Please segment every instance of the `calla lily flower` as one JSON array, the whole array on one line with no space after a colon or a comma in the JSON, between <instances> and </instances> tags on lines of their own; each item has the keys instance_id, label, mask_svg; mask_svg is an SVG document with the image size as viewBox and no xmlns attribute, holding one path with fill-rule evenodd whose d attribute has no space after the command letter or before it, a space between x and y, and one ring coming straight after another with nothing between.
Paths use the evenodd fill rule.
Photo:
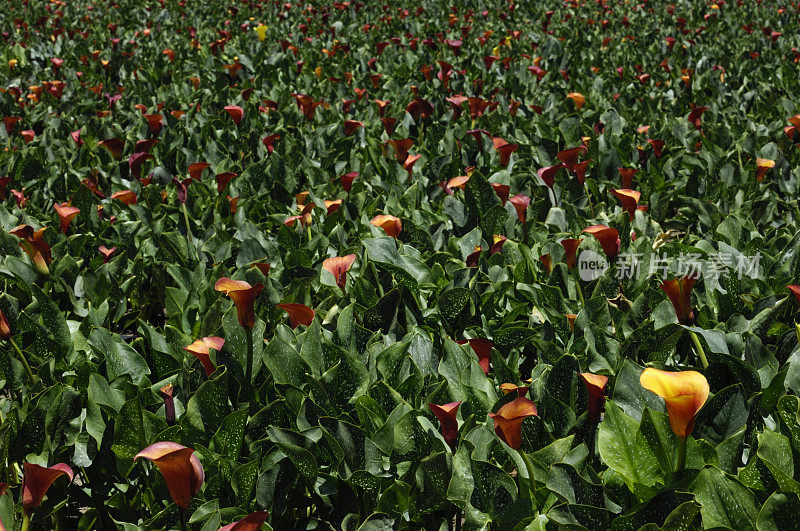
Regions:
<instances>
[{"instance_id":1,"label":"calla lily flower","mask_svg":"<svg viewBox=\"0 0 800 531\"><path fill-rule=\"evenodd\" d=\"M230 172L224 172L216 175L215 177L217 184L217 190L220 195L225 189L230 181L234 178L238 176L236 173Z\"/></svg>"},{"instance_id":2,"label":"calla lily flower","mask_svg":"<svg viewBox=\"0 0 800 531\"><path fill-rule=\"evenodd\" d=\"M239 125L243 118L243 110L240 106L231 105L229 106L225 106L224 109L226 111L237 126Z\"/></svg>"},{"instance_id":3,"label":"calla lily flower","mask_svg":"<svg viewBox=\"0 0 800 531\"><path fill-rule=\"evenodd\" d=\"M585 103L585 97L579 93L574 92L567 94L566 98L571 99L574 104L576 109L579 111L581 110Z\"/></svg>"},{"instance_id":4,"label":"calla lily flower","mask_svg":"<svg viewBox=\"0 0 800 531\"><path fill-rule=\"evenodd\" d=\"M638 172L638 169L632 168L618 168L620 175L623 189L631 189L634 175Z\"/></svg>"},{"instance_id":5,"label":"calla lily flower","mask_svg":"<svg viewBox=\"0 0 800 531\"><path fill-rule=\"evenodd\" d=\"M552 273L553 268L552 257L549 252L540 256L540 259L545 269L548 274Z\"/></svg>"},{"instance_id":6,"label":"calla lily flower","mask_svg":"<svg viewBox=\"0 0 800 531\"><path fill-rule=\"evenodd\" d=\"M111 195L111 199L117 199L126 205L131 206L129 205L137 204L138 199L134 191L128 190L122 190L115 193Z\"/></svg>"},{"instance_id":7,"label":"calla lily flower","mask_svg":"<svg viewBox=\"0 0 800 531\"><path fill-rule=\"evenodd\" d=\"M670 280L662 283L661 287L668 296L674 307L679 323L685 325L694 325L695 317L691 307L691 291L696 279L688 276L677 280Z\"/></svg>"},{"instance_id":8,"label":"calla lily flower","mask_svg":"<svg viewBox=\"0 0 800 531\"><path fill-rule=\"evenodd\" d=\"M171 383L162 387L158 392L164 401L165 411L165 416L167 424L171 426L175 424L176 416L173 394L175 389Z\"/></svg>"},{"instance_id":9,"label":"calla lily flower","mask_svg":"<svg viewBox=\"0 0 800 531\"><path fill-rule=\"evenodd\" d=\"M594 422L598 422L605 400L605 393L604 388L608 381L608 377L602 375L598 375L590 373L579 373L586 387L588 395L588 410L589 416Z\"/></svg>"},{"instance_id":10,"label":"calla lily flower","mask_svg":"<svg viewBox=\"0 0 800 531\"><path fill-rule=\"evenodd\" d=\"M490 366L490 362L493 345L493 341L483 338L475 338L467 340L461 340L457 341L457 344L462 345L469 343L471 348L478 358L478 363L485 374L488 374Z\"/></svg>"},{"instance_id":11,"label":"calla lily flower","mask_svg":"<svg viewBox=\"0 0 800 531\"><path fill-rule=\"evenodd\" d=\"M503 246L507 240L506 236L494 234L493 237L493 243L490 249L490 255L497 253L502 251Z\"/></svg>"},{"instance_id":12,"label":"calla lily flower","mask_svg":"<svg viewBox=\"0 0 800 531\"><path fill-rule=\"evenodd\" d=\"M6 192L7 188L11 181L11 177L0 177L0 200L5 200L6 196Z\"/></svg>"},{"instance_id":13,"label":"calla lily flower","mask_svg":"<svg viewBox=\"0 0 800 531\"><path fill-rule=\"evenodd\" d=\"M400 140L388 140L387 142L394 150L397 161L401 164L405 163L408 156L409 151L413 144L413 139L402 139Z\"/></svg>"},{"instance_id":14,"label":"calla lily flower","mask_svg":"<svg viewBox=\"0 0 800 531\"><path fill-rule=\"evenodd\" d=\"M203 483L205 475L202 465L192 449L173 442L160 442L152 445L139 452L133 460L137 460L142 457L149 459L156 465L163 476L173 500L182 510L186 510L189 506L193 497L198 493Z\"/></svg>"},{"instance_id":15,"label":"calla lily flower","mask_svg":"<svg viewBox=\"0 0 800 531\"><path fill-rule=\"evenodd\" d=\"M364 125L362 122L353 120L346 120L343 125L345 134L346 136L350 136L358 129L364 127Z\"/></svg>"},{"instance_id":16,"label":"calla lily flower","mask_svg":"<svg viewBox=\"0 0 800 531\"><path fill-rule=\"evenodd\" d=\"M233 280L229 278L223 277L216 282L215 286L215 290L223 292L233 300L236 305L239 323L243 328L252 329L255 323L255 316L254 303L263 288L262 283L257 283L253 286L244 281Z\"/></svg>"},{"instance_id":17,"label":"calla lily flower","mask_svg":"<svg viewBox=\"0 0 800 531\"><path fill-rule=\"evenodd\" d=\"M72 469L66 464L60 463L48 468L25 462L23 467L22 502L24 513L29 516L41 503L47 491L57 478L63 475L68 476L70 483L74 476Z\"/></svg>"},{"instance_id":18,"label":"calla lily flower","mask_svg":"<svg viewBox=\"0 0 800 531\"><path fill-rule=\"evenodd\" d=\"M204 337L195 341L183 349L195 356L200 361L204 368L207 377L211 376L215 369L214 365L210 358L210 348L220 352L225 343L224 338L213 336L211 337Z\"/></svg>"},{"instance_id":19,"label":"calla lily flower","mask_svg":"<svg viewBox=\"0 0 800 531\"><path fill-rule=\"evenodd\" d=\"M114 160L119 161L122 159L122 154L124 146L124 142L116 138L112 138L100 141L99 141L97 145L105 149Z\"/></svg>"},{"instance_id":20,"label":"calla lily flower","mask_svg":"<svg viewBox=\"0 0 800 531\"><path fill-rule=\"evenodd\" d=\"M346 274L356 259L356 254L351 254L344 257L334 257L324 260L322 267L333 275L339 288L344 290L346 279Z\"/></svg>"},{"instance_id":21,"label":"calla lily flower","mask_svg":"<svg viewBox=\"0 0 800 531\"><path fill-rule=\"evenodd\" d=\"M257 511L259 512L252 513L245 518L236 522L227 525L220 528L218 531L260 531L270 514L266 511Z\"/></svg>"},{"instance_id":22,"label":"calla lily flower","mask_svg":"<svg viewBox=\"0 0 800 531\"><path fill-rule=\"evenodd\" d=\"M594 236L599 241L604 252L608 258L614 258L620 252L621 241L617 229L612 228L604 225L594 225L582 231Z\"/></svg>"},{"instance_id":23,"label":"calla lily flower","mask_svg":"<svg viewBox=\"0 0 800 531\"><path fill-rule=\"evenodd\" d=\"M500 385L500 389L505 395L516 392L518 397L523 397L526 395L530 388L529 386L519 386L515 384L511 383L504 383Z\"/></svg>"},{"instance_id":24,"label":"calla lily flower","mask_svg":"<svg viewBox=\"0 0 800 531\"><path fill-rule=\"evenodd\" d=\"M588 166L594 159L588 159L590 160L583 161L575 164L574 173L580 184L584 185L586 177L586 173Z\"/></svg>"},{"instance_id":25,"label":"calla lily flower","mask_svg":"<svg viewBox=\"0 0 800 531\"><path fill-rule=\"evenodd\" d=\"M341 183L343 188L345 192L350 193L352 186L353 181L359 176L359 172L352 171L345 174L340 177Z\"/></svg>"},{"instance_id":26,"label":"calla lily flower","mask_svg":"<svg viewBox=\"0 0 800 531\"><path fill-rule=\"evenodd\" d=\"M274 135L269 135L264 138L262 142L267 149L268 156L274 152L275 147L275 143L282 137L278 134L272 134Z\"/></svg>"},{"instance_id":27,"label":"calla lily flower","mask_svg":"<svg viewBox=\"0 0 800 531\"><path fill-rule=\"evenodd\" d=\"M708 110L708 107L694 107L688 116L688 121L698 130L702 132L702 125L701 118L704 112Z\"/></svg>"},{"instance_id":28,"label":"calla lily flower","mask_svg":"<svg viewBox=\"0 0 800 531\"><path fill-rule=\"evenodd\" d=\"M526 212L531 200L529 197L522 194L519 194L509 198L509 200L517 211L518 218L520 222L526 222L527 218Z\"/></svg>"},{"instance_id":29,"label":"calla lily flower","mask_svg":"<svg viewBox=\"0 0 800 531\"><path fill-rule=\"evenodd\" d=\"M775 166L775 161L768 159L762 159L760 158L755 161L757 165L756 176L758 181L761 182L764 178L767 172Z\"/></svg>"},{"instance_id":30,"label":"calla lily flower","mask_svg":"<svg viewBox=\"0 0 800 531\"><path fill-rule=\"evenodd\" d=\"M314 310L302 304L296 303L284 303L276 305L276 307L282 309L287 312L288 317L289 316L291 328L295 329L298 325L302 324L309 327L313 321L315 314Z\"/></svg>"},{"instance_id":31,"label":"calla lily flower","mask_svg":"<svg viewBox=\"0 0 800 531\"><path fill-rule=\"evenodd\" d=\"M163 127L163 123L162 120L163 116L159 114L146 114L142 116L144 117L148 123L150 133L154 136L159 134Z\"/></svg>"},{"instance_id":32,"label":"calla lily flower","mask_svg":"<svg viewBox=\"0 0 800 531\"><path fill-rule=\"evenodd\" d=\"M330 215L334 213L339 210L339 209L343 203L343 199L337 199L335 200L324 200L323 202L326 209L326 215Z\"/></svg>"},{"instance_id":33,"label":"calla lily flower","mask_svg":"<svg viewBox=\"0 0 800 531\"><path fill-rule=\"evenodd\" d=\"M78 208L70 206L69 202L59 203L54 204L54 208L56 211L59 218L61 232L65 235L71 222L80 212Z\"/></svg>"},{"instance_id":34,"label":"calla lily flower","mask_svg":"<svg viewBox=\"0 0 800 531\"><path fill-rule=\"evenodd\" d=\"M468 255L465 261L468 268L477 267L482 250L482 246L474 246L473 252Z\"/></svg>"},{"instance_id":35,"label":"calla lily flower","mask_svg":"<svg viewBox=\"0 0 800 531\"><path fill-rule=\"evenodd\" d=\"M680 438L687 438L692 432L696 415L705 403L710 391L708 381L701 373L694 371L669 372L647 367L640 376L640 382L643 387L663 398L666 405L672 431Z\"/></svg>"},{"instance_id":36,"label":"calla lily flower","mask_svg":"<svg viewBox=\"0 0 800 531\"><path fill-rule=\"evenodd\" d=\"M108 263L108 262L116 251L117 247L107 248L104 246L100 246L98 250L103 258L103 264Z\"/></svg>"},{"instance_id":37,"label":"calla lily flower","mask_svg":"<svg viewBox=\"0 0 800 531\"><path fill-rule=\"evenodd\" d=\"M491 186L500 199L503 207L508 200L510 190L510 186L497 183L490 183Z\"/></svg>"},{"instance_id":38,"label":"calla lily flower","mask_svg":"<svg viewBox=\"0 0 800 531\"><path fill-rule=\"evenodd\" d=\"M567 320L568 325L571 331L574 331L574 324L577 317L577 314L565 314L565 316Z\"/></svg>"},{"instance_id":39,"label":"calla lily flower","mask_svg":"<svg viewBox=\"0 0 800 531\"><path fill-rule=\"evenodd\" d=\"M202 172L207 168L211 166L208 162L196 162L189 165L188 170L191 179L196 181L200 181Z\"/></svg>"},{"instance_id":40,"label":"calla lily flower","mask_svg":"<svg viewBox=\"0 0 800 531\"><path fill-rule=\"evenodd\" d=\"M578 156L583 152L587 151L587 149L584 145L572 148L563 150L558 153L557 157L563 164L566 169L571 172L575 173L575 166L578 162Z\"/></svg>"},{"instance_id":41,"label":"calla lily flower","mask_svg":"<svg viewBox=\"0 0 800 531\"><path fill-rule=\"evenodd\" d=\"M548 167L544 167L537 170L537 173L542 180L548 187L552 189L554 185L556 175L559 170L566 166L562 163L552 166Z\"/></svg>"},{"instance_id":42,"label":"calla lily flower","mask_svg":"<svg viewBox=\"0 0 800 531\"><path fill-rule=\"evenodd\" d=\"M44 227L36 231L31 227L27 225L23 225L13 228L9 233L21 239L19 243L20 247L27 253L35 268L40 274L45 276L49 275L49 264L52 262L51 249L48 243L43 240Z\"/></svg>"},{"instance_id":43,"label":"calla lily flower","mask_svg":"<svg viewBox=\"0 0 800 531\"><path fill-rule=\"evenodd\" d=\"M498 437L510 447L515 450L519 450L522 444L521 426L524 419L538 414L537 409L534 403L526 398L518 396L515 400L504 405L496 412L488 415L494 421L495 431Z\"/></svg>"},{"instance_id":44,"label":"calla lily flower","mask_svg":"<svg viewBox=\"0 0 800 531\"><path fill-rule=\"evenodd\" d=\"M371 221L372 225L383 229L386 233L388 235L396 239L402 229L402 224L400 219L394 216L388 215L376 215Z\"/></svg>"},{"instance_id":45,"label":"calla lily flower","mask_svg":"<svg viewBox=\"0 0 800 531\"><path fill-rule=\"evenodd\" d=\"M518 144L511 144L501 138L492 138L493 147L498 154L501 167L507 167L509 163L511 154L515 152L518 148Z\"/></svg>"},{"instance_id":46,"label":"calla lily flower","mask_svg":"<svg viewBox=\"0 0 800 531\"><path fill-rule=\"evenodd\" d=\"M620 190L610 189L609 192L619 199L622 204L622 209L629 214L630 220L634 220L634 214L637 209L639 200L641 196L640 192L628 189L618 189Z\"/></svg>"},{"instance_id":47,"label":"calla lily flower","mask_svg":"<svg viewBox=\"0 0 800 531\"><path fill-rule=\"evenodd\" d=\"M418 154L413 155L409 155L403 163L403 167L407 172L410 179L412 174L414 164L422 157Z\"/></svg>"},{"instance_id":48,"label":"calla lily flower","mask_svg":"<svg viewBox=\"0 0 800 531\"><path fill-rule=\"evenodd\" d=\"M132 154L129 158L128 162L130 171L133 176L138 179L140 178L140 173L142 165L146 160L150 160L155 158L153 155L145 152L138 152Z\"/></svg>"},{"instance_id":49,"label":"calla lily flower","mask_svg":"<svg viewBox=\"0 0 800 531\"><path fill-rule=\"evenodd\" d=\"M4 313L0 309L0 340L5 340L12 336L11 335L10 325Z\"/></svg>"},{"instance_id":50,"label":"calla lily flower","mask_svg":"<svg viewBox=\"0 0 800 531\"><path fill-rule=\"evenodd\" d=\"M455 450L455 446L458 436L458 427L457 414L462 401L440 405L429 403L428 406L440 422L443 437L450 448Z\"/></svg>"},{"instance_id":51,"label":"calla lily flower","mask_svg":"<svg viewBox=\"0 0 800 531\"><path fill-rule=\"evenodd\" d=\"M790 291L795 296L798 303L799 305L800 303L800 285L788 285L787 287Z\"/></svg>"},{"instance_id":52,"label":"calla lily flower","mask_svg":"<svg viewBox=\"0 0 800 531\"><path fill-rule=\"evenodd\" d=\"M565 239L560 242L563 247L565 251L566 259L566 263L569 269L573 269L576 265L577 251L578 248L583 239Z\"/></svg>"}]
</instances>

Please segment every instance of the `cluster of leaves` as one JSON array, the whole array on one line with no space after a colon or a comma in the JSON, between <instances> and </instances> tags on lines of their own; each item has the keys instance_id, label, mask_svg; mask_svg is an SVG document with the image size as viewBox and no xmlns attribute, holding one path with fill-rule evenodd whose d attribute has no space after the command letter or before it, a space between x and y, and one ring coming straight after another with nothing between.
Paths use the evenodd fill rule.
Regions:
<instances>
[{"instance_id":1,"label":"cluster of leaves","mask_svg":"<svg viewBox=\"0 0 800 531\"><path fill-rule=\"evenodd\" d=\"M800 361L795 302L786 288L800 278L800 133L798 4L787 1L634 2L497 0L399 2L238 0L213 1L7 2L1 12L0 201L0 529L216 529L256 512L249 525L286 529L784 529L797 527L800 499ZM690 436L679 432L671 404L641 385L644 367L691 373L710 389L685 420ZM664 257L690 257L705 264L697 283L660 284L686 273L661 267ZM599 277L582 278L574 261L589 250L612 261ZM717 257L759 257L757 272L719 271ZM640 259L637 275L613 261L619 252ZM165 451L191 469L182 476L164 462ZM52 466L43 490L33 477ZM522 422L505 430L509 410Z\"/></svg>"}]
</instances>

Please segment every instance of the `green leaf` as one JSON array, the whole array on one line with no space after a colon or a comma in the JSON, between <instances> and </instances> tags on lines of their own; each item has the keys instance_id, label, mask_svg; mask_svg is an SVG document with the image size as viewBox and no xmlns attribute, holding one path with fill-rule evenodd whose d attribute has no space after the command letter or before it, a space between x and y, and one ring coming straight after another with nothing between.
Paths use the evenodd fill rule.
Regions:
<instances>
[{"instance_id":1,"label":"green leaf","mask_svg":"<svg viewBox=\"0 0 800 531\"><path fill-rule=\"evenodd\" d=\"M628 486L632 491L636 484L652 486L662 477L659 468L658 462L651 449L640 432L638 423L613 402L607 400L605 414L598 431L598 443L601 457L608 466L626 479Z\"/></svg>"},{"instance_id":2,"label":"green leaf","mask_svg":"<svg viewBox=\"0 0 800 531\"><path fill-rule=\"evenodd\" d=\"M758 512L753 493L736 479L726 474L716 467L708 466L702 470L697 478L694 493L697 501L701 507L700 511L705 527L723 526L732 529L745 531L755 529Z\"/></svg>"}]
</instances>

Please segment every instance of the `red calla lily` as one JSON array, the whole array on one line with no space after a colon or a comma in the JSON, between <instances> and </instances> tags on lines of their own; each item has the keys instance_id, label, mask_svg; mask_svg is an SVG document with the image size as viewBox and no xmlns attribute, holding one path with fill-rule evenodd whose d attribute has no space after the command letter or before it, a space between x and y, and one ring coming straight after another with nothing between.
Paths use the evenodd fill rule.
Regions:
<instances>
[{"instance_id":1,"label":"red calla lily","mask_svg":"<svg viewBox=\"0 0 800 531\"><path fill-rule=\"evenodd\" d=\"M138 200L136 195L133 191L129 190L122 190L115 193L111 195L111 199L117 199L126 205L130 206L136 204Z\"/></svg>"},{"instance_id":2,"label":"red calla lily","mask_svg":"<svg viewBox=\"0 0 800 531\"><path fill-rule=\"evenodd\" d=\"M54 208L56 211L59 218L60 226L60 230L65 235L71 222L80 212L78 208L70 206L68 201L63 203L58 203L54 204Z\"/></svg>"},{"instance_id":3,"label":"red calla lily","mask_svg":"<svg viewBox=\"0 0 800 531\"><path fill-rule=\"evenodd\" d=\"M22 500L23 510L25 514L30 515L41 503L47 491L57 478L63 475L68 476L70 483L74 476L72 469L66 464L60 463L48 468L25 462L23 466Z\"/></svg>"},{"instance_id":4,"label":"red calla lily","mask_svg":"<svg viewBox=\"0 0 800 531\"><path fill-rule=\"evenodd\" d=\"M263 289L263 285L259 282L252 286L248 283L244 281L233 280L224 276L215 283L215 290L224 293L232 299L236 305L238 318L240 324L243 328L252 329L255 324L255 313L254 306L255 300Z\"/></svg>"},{"instance_id":5,"label":"red calla lily","mask_svg":"<svg viewBox=\"0 0 800 531\"><path fill-rule=\"evenodd\" d=\"M230 105L224 107L225 112L226 111L237 126L239 125L243 118L243 110L240 106Z\"/></svg>"},{"instance_id":6,"label":"red calla lily","mask_svg":"<svg viewBox=\"0 0 800 531\"><path fill-rule=\"evenodd\" d=\"M499 235L494 234L493 237L493 243L490 249L490 255L492 255L502 251L503 246L507 240L507 236Z\"/></svg>"},{"instance_id":7,"label":"red calla lily","mask_svg":"<svg viewBox=\"0 0 800 531\"><path fill-rule=\"evenodd\" d=\"M204 162L196 162L188 165L188 171L190 178L196 181L200 181L202 172L207 168L211 166L211 164Z\"/></svg>"},{"instance_id":8,"label":"red calla lily","mask_svg":"<svg viewBox=\"0 0 800 531\"><path fill-rule=\"evenodd\" d=\"M460 346L469 343L471 348L478 358L479 365L485 374L488 374L490 366L491 354L493 346L493 341L483 338L472 338L474 339L456 341Z\"/></svg>"},{"instance_id":9,"label":"red calla lily","mask_svg":"<svg viewBox=\"0 0 800 531\"><path fill-rule=\"evenodd\" d=\"M787 288L796 298L796 299L799 305L800 303L800 285L788 285Z\"/></svg>"},{"instance_id":10,"label":"red calla lily","mask_svg":"<svg viewBox=\"0 0 800 531\"><path fill-rule=\"evenodd\" d=\"M518 145L509 143L501 138L492 138L493 146L497 152L499 157L500 165L504 167L507 167L509 163L511 154L515 152L518 148Z\"/></svg>"},{"instance_id":11,"label":"red calla lily","mask_svg":"<svg viewBox=\"0 0 800 531\"><path fill-rule=\"evenodd\" d=\"M119 161L122 159L122 154L124 147L124 143L120 140L116 138L112 138L100 141L99 141L97 145L103 148L111 155L114 160Z\"/></svg>"},{"instance_id":12,"label":"red calla lily","mask_svg":"<svg viewBox=\"0 0 800 531\"><path fill-rule=\"evenodd\" d=\"M309 327L313 321L315 314L314 310L302 304L296 303L284 303L276 305L276 307L285 310L288 316L289 316L291 328L295 329L298 325L302 324Z\"/></svg>"},{"instance_id":13,"label":"red calla lily","mask_svg":"<svg viewBox=\"0 0 800 531\"><path fill-rule=\"evenodd\" d=\"M177 443L165 441L156 443L142 450L134 457L134 461L142 457L150 460L157 466L163 477L173 500L182 510L186 510L189 506L193 497L198 493L204 481L205 476L203 467L192 448L188 448Z\"/></svg>"},{"instance_id":14,"label":"red calla lily","mask_svg":"<svg viewBox=\"0 0 800 531\"><path fill-rule=\"evenodd\" d=\"M526 222L527 216L526 212L531 200L529 197L522 194L518 194L508 199L517 211L518 218L520 222Z\"/></svg>"},{"instance_id":15,"label":"red calla lily","mask_svg":"<svg viewBox=\"0 0 800 531\"><path fill-rule=\"evenodd\" d=\"M576 265L577 251L578 248L583 239L565 239L560 242L563 247L565 251L566 259L566 263L569 269L573 269Z\"/></svg>"},{"instance_id":16,"label":"red calla lily","mask_svg":"<svg viewBox=\"0 0 800 531\"><path fill-rule=\"evenodd\" d=\"M489 183L495 192L501 200L503 207L508 200L510 190L510 186L497 183Z\"/></svg>"},{"instance_id":17,"label":"red calla lily","mask_svg":"<svg viewBox=\"0 0 800 531\"><path fill-rule=\"evenodd\" d=\"M9 322L6 317L4 313L0 309L0 340L5 340L11 337L11 331Z\"/></svg>"},{"instance_id":18,"label":"red calla lily","mask_svg":"<svg viewBox=\"0 0 800 531\"><path fill-rule=\"evenodd\" d=\"M103 258L103 263L107 263L115 253L117 249L117 247L108 248L101 245L98 249Z\"/></svg>"},{"instance_id":19,"label":"red calla lily","mask_svg":"<svg viewBox=\"0 0 800 531\"><path fill-rule=\"evenodd\" d=\"M591 226L583 231L593 236L599 241L604 252L608 258L612 258L616 257L620 250L621 242L617 229L616 229L599 224L597 225Z\"/></svg>"},{"instance_id":20,"label":"red calla lily","mask_svg":"<svg viewBox=\"0 0 800 531\"><path fill-rule=\"evenodd\" d=\"M604 388L608 380L606 376L589 373L579 373L586 387L588 395L588 413L590 418L596 422L600 419L601 412L605 401L605 393Z\"/></svg>"},{"instance_id":21,"label":"red calla lily","mask_svg":"<svg viewBox=\"0 0 800 531\"><path fill-rule=\"evenodd\" d=\"M353 181L359 176L358 172L353 171L345 174L340 177L341 183L343 188L345 192L350 193L352 186Z\"/></svg>"},{"instance_id":22,"label":"red calla lily","mask_svg":"<svg viewBox=\"0 0 800 531\"><path fill-rule=\"evenodd\" d=\"M230 181L234 178L238 176L236 173L230 172L224 172L216 175L215 177L217 184L217 190L220 195L225 189Z\"/></svg>"},{"instance_id":23,"label":"red calla lily","mask_svg":"<svg viewBox=\"0 0 800 531\"><path fill-rule=\"evenodd\" d=\"M763 180L767 172L775 166L775 161L770 159L764 159L758 158L756 161L757 168L756 173L756 177L759 182Z\"/></svg>"},{"instance_id":24,"label":"red calla lily","mask_svg":"<svg viewBox=\"0 0 800 531\"><path fill-rule=\"evenodd\" d=\"M217 531L260 531L270 514L266 511L260 511L252 513L243 519L222 527Z\"/></svg>"},{"instance_id":25,"label":"red calla lily","mask_svg":"<svg viewBox=\"0 0 800 531\"><path fill-rule=\"evenodd\" d=\"M552 189L554 185L556 175L559 170L566 166L562 163L552 166L548 167L544 167L537 170L537 173L542 180L548 187Z\"/></svg>"},{"instance_id":26,"label":"red calla lily","mask_svg":"<svg viewBox=\"0 0 800 531\"><path fill-rule=\"evenodd\" d=\"M640 192L628 189L618 189L620 190L611 189L608 191L620 200L623 210L629 214L630 220L634 220L634 214L637 209L639 200L641 196Z\"/></svg>"},{"instance_id":27,"label":"red calla lily","mask_svg":"<svg viewBox=\"0 0 800 531\"><path fill-rule=\"evenodd\" d=\"M680 279L665 281L660 286L665 292L672 303L676 313L679 323L685 325L690 325L694 324L695 316L691 306L691 291L696 279L688 276Z\"/></svg>"},{"instance_id":28,"label":"red calla lily","mask_svg":"<svg viewBox=\"0 0 800 531\"><path fill-rule=\"evenodd\" d=\"M344 289L346 281L346 274L356 259L356 255L352 254L342 257L334 257L324 260L322 267L333 275L339 288Z\"/></svg>"},{"instance_id":29,"label":"red calla lily","mask_svg":"<svg viewBox=\"0 0 800 531\"><path fill-rule=\"evenodd\" d=\"M618 168L620 175L623 189L631 189L634 175L638 172L638 169L632 168Z\"/></svg>"},{"instance_id":30,"label":"red calla lily","mask_svg":"<svg viewBox=\"0 0 800 531\"><path fill-rule=\"evenodd\" d=\"M455 446L458 436L458 427L457 414L462 401L440 405L429 403L428 406L440 422L443 437L450 448L455 450Z\"/></svg>"}]
</instances>

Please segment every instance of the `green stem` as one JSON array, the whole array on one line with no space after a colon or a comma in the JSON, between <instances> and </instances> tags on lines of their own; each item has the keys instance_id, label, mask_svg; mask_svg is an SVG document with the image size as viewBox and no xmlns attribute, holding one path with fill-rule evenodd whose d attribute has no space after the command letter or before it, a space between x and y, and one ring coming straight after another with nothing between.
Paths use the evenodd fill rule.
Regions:
<instances>
[{"instance_id":1,"label":"green stem","mask_svg":"<svg viewBox=\"0 0 800 531\"><path fill-rule=\"evenodd\" d=\"M180 508L179 509L180 527L181 531L187 531L188 529L186 521L186 514L184 509Z\"/></svg>"},{"instance_id":2,"label":"green stem","mask_svg":"<svg viewBox=\"0 0 800 531\"><path fill-rule=\"evenodd\" d=\"M580 284L580 278L578 274L577 269L573 268L573 275L575 280L577 293L582 307L585 307L585 302L584 298Z\"/></svg>"},{"instance_id":3,"label":"green stem","mask_svg":"<svg viewBox=\"0 0 800 531\"><path fill-rule=\"evenodd\" d=\"M708 368L709 363L701 343L696 333L692 331L689 332L691 336L697 353L701 360L704 369Z\"/></svg>"},{"instance_id":4,"label":"green stem","mask_svg":"<svg viewBox=\"0 0 800 531\"><path fill-rule=\"evenodd\" d=\"M687 437L679 438L679 448L678 461L676 465L676 472L680 472L684 470L686 461L687 445Z\"/></svg>"},{"instance_id":5,"label":"green stem","mask_svg":"<svg viewBox=\"0 0 800 531\"><path fill-rule=\"evenodd\" d=\"M12 346L19 360L22 364L29 379L32 386L36 380L31 368L22 352L16 344L11 336L9 336L8 340Z\"/></svg>"},{"instance_id":6,"label":"green stem","mask_svg":"<svg viewBox=\"0 0 800 531\"><path fill-rule=\"evenodd\" d=\"M529 486L530 493L530 497L534 502L535 506L535 500L536 484L534 476L533 468L529 458L523 450L519 449L518 452L521 456L525 464L526 468L529 478L530 485Z\"/></svg>"},{"instance_id":7,"label":"green stem","mask_svg":"<svg viewBox=\"0 0 800 531\"><path fill-rule=\"evenodd\" d=\"M586 192L587 199L590 209L592 217L593 218L597 217L596 216L592 201L591 200L591 195L588 188L585 188Z\"/></svg>"},{"instance_id":8,"label":"green stem","mask_svg":"<svg viewBox=\"0 0 800 531\"><path fill-rule=\"evenodd\" d=\"M253 331L249 328L245 328L246 339L247 347L246 355L245 378L246 385L249 387L251 383L252 379L253 351Z\"/></svg>"},{"instance_id":9,"label":"green stem","mask_svg":"<svg viewBox=\"0 0 800 531\"><path fill-rule=\"evenodd\" d=\"M27 513L23 513L23 517L21 531L28 531L30 527L30 518L28 514Z\"/></svg>"},{"instance_id":10,"label":"green stem","mask_svg":"<svg viewBox=\"0 0 800 531\"><path fill-rule=\"evenodd\" d=\"M190 252L194 248L192 241L193 236L191 231L189 217L185 201L182 205L182 209L184 217L186 228L186 237L188 248Z\"/></svg>"}]
</instances>

